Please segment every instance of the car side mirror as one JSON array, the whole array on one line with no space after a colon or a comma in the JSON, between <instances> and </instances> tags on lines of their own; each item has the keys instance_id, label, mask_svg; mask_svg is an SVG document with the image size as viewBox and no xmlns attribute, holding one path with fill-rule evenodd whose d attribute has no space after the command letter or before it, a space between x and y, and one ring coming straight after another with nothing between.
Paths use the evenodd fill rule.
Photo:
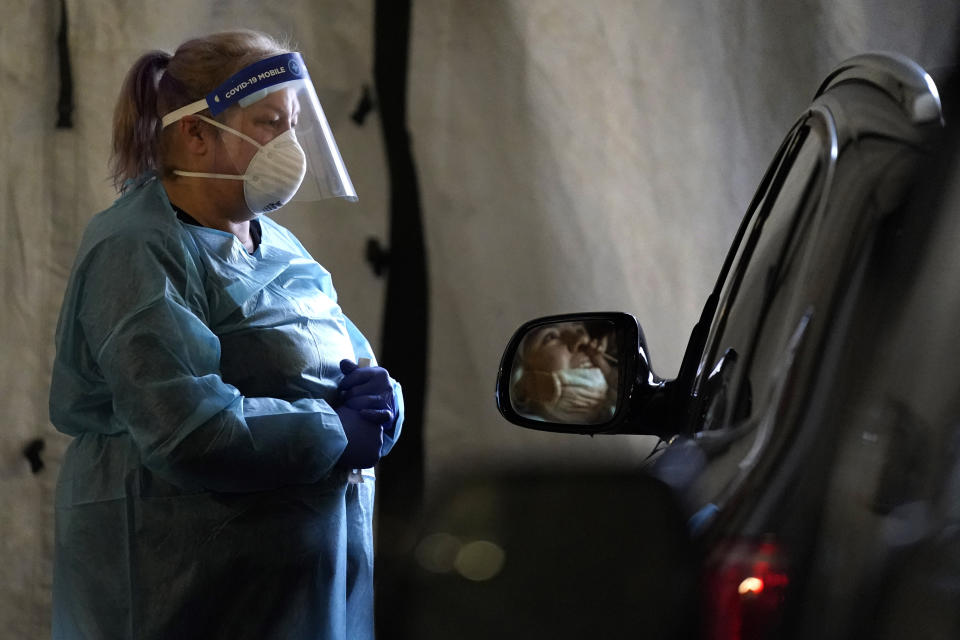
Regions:
<instances>
[{"instance_id":1,"label":"car side mirror","mask_svg":"<svg viewBox=\"0 0 960 640\"><path fill-rule=\"evenodd\" d=\"M529 321L520 327L509 341L502 358L497 379L496 395L498 409L508 421L523 427L556 432L589 434L622 433L662 435L670 429L665 416L668 408L669 383L659 378L652 371L644 337L637 319L630 314L615 312L599 312L549 316Z\"/></svg>"}]
</instances>

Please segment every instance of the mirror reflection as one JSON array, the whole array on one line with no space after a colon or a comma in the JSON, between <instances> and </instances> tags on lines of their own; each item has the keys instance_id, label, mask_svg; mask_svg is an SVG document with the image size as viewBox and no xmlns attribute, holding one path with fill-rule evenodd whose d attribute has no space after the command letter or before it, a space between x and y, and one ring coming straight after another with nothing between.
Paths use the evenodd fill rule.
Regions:
<instances>
[{"instance_id":1,"label":"mirror reflection","mask_svg":"<svg viewBox=\"0 0 960 640\"><path fill-rule=\"evenodd\" d=\"M512 364L510 379L510 401L513 409L523 416L537 420L567 424L599 424L609 421L616 411L619 382L618 351L619 341L615 324L605 320L590 321L557 322L534 326L522 338Z\"/></svg>"}]
</instances>

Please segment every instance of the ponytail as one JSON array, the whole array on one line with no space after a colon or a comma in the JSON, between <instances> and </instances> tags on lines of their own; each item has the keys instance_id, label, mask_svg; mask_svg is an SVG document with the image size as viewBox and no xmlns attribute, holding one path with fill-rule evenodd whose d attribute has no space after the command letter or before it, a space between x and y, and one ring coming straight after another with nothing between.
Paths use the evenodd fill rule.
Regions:
<instances>
[{"instance_id":1,"label":"ponytail","mask_svg":"<svg viewBox=\"0 0 960 640\"><path fill-rule=\"evenodd\" d=\"M159 148L160 116L158 112L158 79L169 63L171 56L164 51L151 51L140 57L134 64L126 76L114 110L112 152L110 163L110 169L114 187L120 192L124 191L126 180L137 177L146 171L156 169L159 162Z\"/></svg>"}]
</instances>

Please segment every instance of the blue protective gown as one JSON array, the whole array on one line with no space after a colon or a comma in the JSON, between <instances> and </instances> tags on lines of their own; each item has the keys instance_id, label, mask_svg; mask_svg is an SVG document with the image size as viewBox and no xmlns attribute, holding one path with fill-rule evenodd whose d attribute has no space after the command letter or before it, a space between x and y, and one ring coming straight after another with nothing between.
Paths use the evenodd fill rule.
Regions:
<instances>
[{"instance_id":1,"label":"blue protective gown","mask_svg":"<svg viewBox=\"0 0 960 640\"><path fill-rule=\"evenodd\" d=\"M179 222L159 180L149 175L88 225L69 281L59 323L50 402L51 420L59 430L74 437L64 459L57 488L53 618L53 638L257 638L360 640L373 637L373 478L357 485L335 464L347 442L334 408L342 358L373 357L369 343L340 310L330 277L288 230L261 216L262 243L252 255L229 233ZM400 431L403 407L400 387L393 383L398 419L385 434L382 454L388 453Z\"/></svg>"}]
</instances>

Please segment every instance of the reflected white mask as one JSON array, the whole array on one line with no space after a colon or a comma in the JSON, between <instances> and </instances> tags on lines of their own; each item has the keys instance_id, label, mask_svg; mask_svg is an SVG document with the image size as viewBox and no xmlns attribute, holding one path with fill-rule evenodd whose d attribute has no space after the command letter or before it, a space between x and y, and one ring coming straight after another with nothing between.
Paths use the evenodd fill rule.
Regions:
<instances>
[{"instance_id":1,"label":"reflected white mask","mask_svg":"<svg viewBox=\"0 0 960 640\"><path fill-rule=\"evenodd\" d=\"M601 369L596 367L581 368L563 369L553 373L561 390L555 406L557 410L572 413L593 409L606 401L608 383Z\"/></svg>"},{"instance_id":2,"label":"reflected white mask","mask_svg":"<svg viewBox=\"0 0 960 640\"><path fill-rule=\"evenodd\" d=\"M264 145L242 133L204 116L198 115L202 120L242 138L257 147L257 151L251 159L244 174L240 175L193 172L174 170L175 174L182 176L240 180L244 180L244 195L246 203L252 213L261 214L280 208L291 200L298 190L305 176L307 165L306 154L297 140L293 129L288 129Z\"/></svg>"}]
</instances>

